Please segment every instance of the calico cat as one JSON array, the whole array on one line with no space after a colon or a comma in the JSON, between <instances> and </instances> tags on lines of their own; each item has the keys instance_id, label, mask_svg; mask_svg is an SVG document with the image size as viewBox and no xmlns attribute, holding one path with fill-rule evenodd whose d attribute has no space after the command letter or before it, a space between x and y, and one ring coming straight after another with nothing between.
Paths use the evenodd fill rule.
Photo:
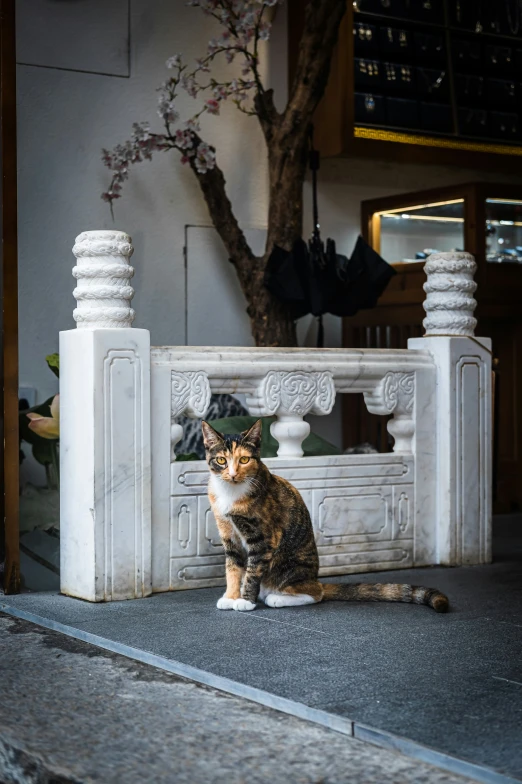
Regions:
<instances>
[{"instance_id":1,"label":"calico cat","mask_svg":"<svg viewBox=\"0 0 522 784\"><path fill-rule=\"evenodd\" d=\"M238 435L222 435L203 420L202 427L207 462L210 470L209 498L226 555L226 593L218 600L217 607L222 610L250 611L255 609L258 598L270 607L276 608L316 603L325 600L380 601L409 602L428 605L438 612L446 612L450 606L447 597L435 589L399 584L325 584L318 581L319 559L309 512L299 492L287 481L271 473L260 459L262 423L260 419L248 430Z\"/></svg>"}]
</instances>

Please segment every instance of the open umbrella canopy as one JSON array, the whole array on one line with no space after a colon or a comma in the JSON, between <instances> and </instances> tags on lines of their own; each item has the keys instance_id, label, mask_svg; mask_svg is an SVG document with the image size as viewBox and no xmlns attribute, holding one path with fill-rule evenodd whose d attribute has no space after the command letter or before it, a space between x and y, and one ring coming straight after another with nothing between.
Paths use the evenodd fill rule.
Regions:
<instances>
[{"instance_id":1,"label":"open umbrella canopy","mask_svg":"<svg viewBox=\"0 0 522 784\"><path fill-rule=\"evenodd\" d=\"M385 261L359 236L350 258L336 253L335 241L328 239L325 248L321 239L315 236L307 243L299 238L290 252L276 246L269 258L265 274L265 285L278 299L289 304L295 319L310 313L317 317L327 313L339 316L352 316L361 309L374 307L392 276L396 274L395 270Z\"/></svg>"}]
</instances>

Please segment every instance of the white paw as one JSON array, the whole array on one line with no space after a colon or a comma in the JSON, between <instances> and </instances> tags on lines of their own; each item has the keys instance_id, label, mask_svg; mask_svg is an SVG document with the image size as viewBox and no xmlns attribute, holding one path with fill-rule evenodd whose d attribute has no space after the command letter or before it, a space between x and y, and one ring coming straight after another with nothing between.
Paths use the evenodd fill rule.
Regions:
<instances>
[{"instance_id":1,"label":"white paw","mask_svg":"<svg viewBox=\"0 0 522 784\"><path fill-rule=\"evenodd\" d=\"M240 611L242 612L255 610L256 604L249 601L245 599L240 598L233 601L233 606L234 610Z\"/></svg>"},{"instance_id":2,"label":"white paw","mask_svg":"<svg viewBox=\"0 0 522 784\"><path fill-rule=\"evenodd\" d=\"M227 597L224 595L218 600L217 604L217 608L221 610L230 610L234 609L234 604L235 600Z\"/></svg>"},{"instance_id":3,"label":"white paw","mask_svg":"<svg viewBox=\"0 0 522 784\"><path fill-rule=\"evenodd\" d=\"M295 606L300 606L308 604L316 603L316 601L312 596L305 594L284 594L269 593L264 600L266 605L273 608L277 608Z\"/></svg>"},{"instance_id":4,"label":"white paw","mask_svg":"<svg viewBox=\"0 0 522 784\"><path fill-rule=\"evenodd\" d=\"M265 605L273 608L277 608L284 607L286 603L285 604L285 599L283 596L275 594L269 594L264 598Z\"/></svg>"}]
</instances>

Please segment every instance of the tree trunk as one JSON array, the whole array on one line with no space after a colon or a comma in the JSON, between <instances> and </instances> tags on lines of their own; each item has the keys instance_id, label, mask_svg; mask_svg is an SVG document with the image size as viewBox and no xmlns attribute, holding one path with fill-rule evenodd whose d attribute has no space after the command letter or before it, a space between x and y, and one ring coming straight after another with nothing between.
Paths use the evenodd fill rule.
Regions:
<instances>
[{"instance_id":1,"label":"tree trunk","mask_svg":"<svg viewBox=\"0 0 522 784\"><path fill-rule=\"evenodd\" d=\"M291 316L288 306L274 297L264 285L264 279L267 257L257 259L252 271L250 293L247 310L251 323L251 331L257 347L297 347L297 340L295 322Z\"/></svg>"},{"instance_id":2,"label":"tree trunk","mask_svg":"<svg viewBox=\"0 0 522 784\"><path fill-rule=\"evenodd\" d=\"M256 346L265 347L297 347L295 322L287 305L274 297L263 284L267 261L275 244L290 251L294 242L301 235L302 211L302 194L306 165L307 136L303 133L300 146L296 151L295 144L284 144L275 153L269 149L269 183L270 201L267 242L264 257L255 257L249 247L233 213L231 205L226 195L225 182L222 171L217 167L201 175L195 170L215 226L229 254L229 258L236 270L241 287L247 302L247 311L251 324L251 330Z\"/></svg>"}]
</instances>

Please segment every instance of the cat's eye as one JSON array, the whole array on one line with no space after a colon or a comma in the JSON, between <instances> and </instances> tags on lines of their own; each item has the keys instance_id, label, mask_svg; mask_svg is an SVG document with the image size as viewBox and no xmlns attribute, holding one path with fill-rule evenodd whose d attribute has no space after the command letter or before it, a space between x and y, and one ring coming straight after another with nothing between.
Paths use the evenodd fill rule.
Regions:
<instances>
[{"instance_id":1,"label":"cat's eye","mask_svg":"<svg viewBox=\"0 0 522 784\"><path fill-rule=\"evenodd\" d=\"M242 464L246 464L250 461L250 457L246 456L242 456L241 458L240 456L239 462Z\"/></svg>"},{"instance_id":2,"label":"cat's eye","mask_svg":"<svg viewBox=\"0 0 522 784\"><path fill-rule=\"evenodd\" d=\"M219 465L225 465L227 461L226 460L224 457L218 457L217 456L216 461L218 464Z\"/></svg>"}]
</instances>

